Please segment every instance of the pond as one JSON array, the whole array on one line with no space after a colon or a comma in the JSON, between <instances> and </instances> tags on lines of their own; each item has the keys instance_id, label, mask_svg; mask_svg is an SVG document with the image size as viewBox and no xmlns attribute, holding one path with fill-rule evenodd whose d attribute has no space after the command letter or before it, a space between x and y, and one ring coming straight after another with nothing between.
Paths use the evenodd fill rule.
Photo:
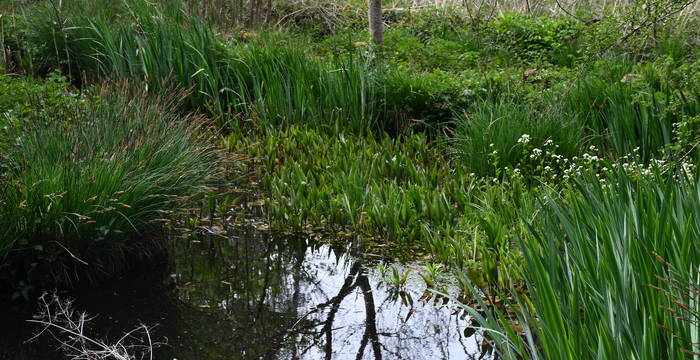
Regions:
<instances>
[{"instance_id":1,"label":"pond","mask_svg":"<svg viewBox=\"0 0 700 360\"><path fill-rule=\"evenodd\" d=\"M225 230L216 227L178 233L172 240L170 261L135 269L125 276L99 288L76 290L60 296L75 298L74 308L95 316L86 332L102 339L115 339L142 323L152 326L151 335L155 341L165 343L155 348L154 359L414 359L476 359L491 358L479 334L468 328L468 318L447 304L447 300L433 295L415 271L410 271L406 284L398 288L389 286L378 270L378 263L393 265L377 257L363 254L360 248L335 245L308 237L284 236L257 230L251 226L235 226ZM25 343L39 327L26 322L32 313L16 311L0 315L3 319L0 329L0 359L61 359L56 342L47 335ZM397 265L402 267L401 273L412 265Z\"/></svg>"}]
</instances>

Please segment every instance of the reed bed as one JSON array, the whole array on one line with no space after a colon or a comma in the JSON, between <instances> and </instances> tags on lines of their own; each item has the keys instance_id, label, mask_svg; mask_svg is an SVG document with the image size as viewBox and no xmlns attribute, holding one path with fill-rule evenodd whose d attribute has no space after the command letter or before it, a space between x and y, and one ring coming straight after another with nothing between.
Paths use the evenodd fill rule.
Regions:
<instances>
[{"instance_id":1,"label":"reed bed","mask_svg":"<svg viewBox=\"0 0 700 360\"><path fill-rule=\"evenodd\" d=\"M302 49L270 43L224 45L215 35L211 26L196 17L187 16L180 6L140 5L136 2L128 2L117 21L97 11L97 16L83 15L93 13L79 1L68 1L60 7L48 7L35 11L28 21L32 25L47 17L55 19L52 23L37 25L33 32L33 41L40 45L39 57L43 63L62 67L75 78L138 79L146 83L149 92L157 93L174 86L192 90L186 102L190 110L207 111L221 127L226 127L234 121L243 121L253 118L263 126L276 126L289 123L306 123L310 126L331 129L341 128L350 131L366 131L374 126L378 111L372 71L368 60L349 58L330 63L311 56Z\"/></svg>"},{"instance_id":2,"label":"reed bed","mask_svg":"<svg viewBox=\"0 0 700 360\"><path fill-rule=\"evenodd\" d=\"M698 252L695 243L700 231L696 215L700 208L700 186L695 177L687 178L685 172L679 169L675 175L657 173L644 179L634 178L623 172L615 172L604 183L587 177L565 201L554 201L545 206L543 221L530 227L530 232L519 241L526 260L523 273L529 292L511 304L517 315L516 321L483 303L484 313L472 312L499 347L500 353L507 359L527 358L532 359L685 359L697 352L698 316Z\"/></svg>"}]
</instances>

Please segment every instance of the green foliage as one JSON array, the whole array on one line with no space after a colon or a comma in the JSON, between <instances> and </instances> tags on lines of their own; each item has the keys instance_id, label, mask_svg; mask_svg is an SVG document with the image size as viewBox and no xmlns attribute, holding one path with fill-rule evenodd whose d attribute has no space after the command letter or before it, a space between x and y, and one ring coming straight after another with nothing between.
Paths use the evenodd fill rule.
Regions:
<instances>
[{"instance_id":1,"label":"green foliage","mask_svg":"<svg viewBox=\"0 0 700 360\"><path fill-rule=\"evenodd\" d=\"M17 130L16 143L11 146L6 156L7 171L0 182L0 227L1 231L0 260L14 270L5 272L2 280L24 279L29 284L54 279L59 282L72 280L75 276L99 277L112 274L131 261L149 253L154 247L154 240L144 241L143 233L157 228L161 220L167 217L173 207L201 190L217 172L217 157L198 127L196 118L179 116L175 112L179 99L173 96L155 101L141 91L121 90L112 94L102 92L100 100L93 100L67 107L61 118L55 119L49 110L43 114L49 119L31 126L31 131Z\"/></svg>"},{"instance_id":2,"label":"green foliage","mask_svg":"<svg viewBox=\"0 0 700 360\"><path fill-rule=\"evenodd\" d=\"M575 21L567 18L561 19L553 19L549 17L534 17L513 13L509 13L488 24L487 29L497 43L503 45L514 55L522 59L532 59L543 58L560 65L569 66L579 57L578 48L575 41L580 29Z\"/></svg>"},{"instance_id":3,"label":"green foliage","mask_svg":"<svg viewBox=\"0 0 700 360\"><path fill-rule=\"evenodd\" d=\"M218 175L212 150L198 132L196 118L177 115L182 112L204 112L224 130L224 147L251 160L234 165L253 176L265 196L265 210L275 230L352 232L370 245L393 245L430 258L465 276L464 287L477 286L491 298L505 288L518 298L525 335L516 330L513 313L472 314L495 332L490 333L505 354L551 358L677 358L675 340L654 327L657 321L665 327L682 325L657 308L670 302L645 288L670 267L649 260L650 251L659 251L677 271L688 271L695 257L690 239L696 237L697 188L662 177L648 179L654 170L678 175L690 172L697 158L700 73L690 31L681 37L661 36L652 45L635 42L610 47L619 37L619 19L609 17L589 24L563 17L509 14L470 22L458 10L387 11L386 51L379 53L367 44L364 7L335 3L296 9L279 5L286 29L263 34L225 26L219 29L178 2L63 0L27 8L24 19L14 23L12 49L22 67L42 76L57 69L79 87L100 80L130 80L144 84L146 92L107 96L101 100L72 97L55 74L46 82L20 84L0 77L0 106L8 154L2 161L0 219L0 255L33 278L48 264L60 264L50 272L80 268L72 254L109 274L133 252L144 251L149 245L138 238L208 182L207 176ZM183 101L151 100L175 89L190 89ZM233 200L215 201L210 197L204 212L224 213ZM575 190L570 181L583 173L592 176ZM630 178L610 173L610 169L624 168ZM677 158L686 161L679 170L672 167ZM396 284L404 283L404 275L395 271ZM679 330L679 339L686 341L687 330Z\"/></svg>"},{"instance_id":4,"label":"green foliage","mask_svg":"<svg viewBox=\"0 0 700 360\"><path fill-rule=\"evenodd\" d=\"M660 58L678 62L690 55L692 46L689 42L686 35L682 33L670 34L666 38L659 40L656 44L654 51L656 56Z\"/></svg>"},{"instance_id":5,"label":"green foliage","mask_svg":"<svg viewBox=\"0 0 700 360\"><path fill-rule=\"evenodd\" d=\"M509 279L518 277L519 257L511 249L518 229L516 220L520 214L531 217L538 205L533 196L539 191L531 191L520 176L510 176L501 180L481 178L454 164L444 150L446 145L428 141L424 135L406 134L394 139L385 136L378 139L346 135L327 136L314 130L294 126L255 136L230 135L225 143L232 151L248 155L254 159L244 171L254 171L267 197L265 208L275 229L304 231L321 228L337 234L339 230L353 232L371 243L380 242L397 248L428 252L437 260L456 269L468 270L480 283L504 285Z\"/></svg>"},{"instance_id":6,"label":"green foliage","mask_svg":"<svg viewBox=\"0 0 700 360\"><path fill-rule=\"evenodd\" d=\"M594 67L592 71L579 80L563 97L569 112L580 125L590 130L592 134L592 142L620 156L631 153L634 149L639 148L643 159L648 161L672 142L672 126L685 116L695 116L700 111L697 94L692 88L686 89L673 86L673 80L653 65L633 65L626 61L605 60Z\"/></svg>"},{"instance_id":7,"label":"green foliage","mask_svg":"<svg viewBox=\"0 0 700 360\"><path fill-rule=\"evenodd\" d=\"M58 74L52 73L44 80L38 80L12 77L0 73L0 123L0 144L12 141L6 137L18 127L23 127L36 121L40 121L54 114L56 118L61 118L65 107L81 101L78 95L69 91L67 80Z\"/></svg>"},{"instance_id":8,"label":"green foliage","mask_svg":"<svg viewBox=\"0 0 700 360\"><path fill-rule=\"evenodd\" d=\"M531 234L522 239L521 244L526 260L524 275L528 285L528 295L519 297L519 321L525 331L519 332L502 312L488 311L485 317L478 316L481 325L488 328L505 358L560 359L617 359L621 357L640 359L687 359L686 351L697 351L697 315L675 316L685 309L691 314L697 314L697 291L691 290L697 285L699 252L694 244L700 232L696 214L700 209L700 184L695 180L676 179L660 174L641 180L632 180L623 173L615 172L606 185L589 178L565 201L552 202L546 208L543 221L531 227Z\"/></svg>"},{"instance_id":9,"label":"green foliage","mask_svg":"<svg viewBox=\"0 0 700 360\"><path fill-rule=\"evenodd\" d=\"M442 157L435 147L431 146L422 135L396 139L384 137L378 140L339 135L329 139L312 130L291 127L286 130L273 132L255 142L244 152L264 160L263 167L259 169L263 187L271 196L268 209L276 221L300 229L307 224L350 226L356 231L372 236L382 236L385 241L398 242L409 245L423 237L423 223L430 223L436 226L452 223L468 202L471 187L468 175L452 178L445 176L449 170L445 161L435 161Z\"/></svg>"},{"instance_id":10,"label":"green foliage","mask_svg":"<svg viewBox=\"0 0 700 360\"><path fill-rule=\"evenodd\" d=\"M476 98L476 92L465 86L464 79L439 70L427 73L417 73L411 74L401 70L389 70L381 80L384 87L384 99L386 123L399 125L398 131L410 126L416 129L423 129L427 128L439 129L444 127L452 121L455 112L465 108Z\"/></svg>"},{"instance_id":11,"label":"green foliage","mask_svg":"<svg viewBox=\"0 0 700 360\"><path fill-rule=\"evenodd\" d=\"M376 74L368 60L358 57L348 57L331 63L310 57L300 50L269 43L265 45L258 44L242 45L232 49L236 56L231 62L234 80L229 84L237 97L235 107L255 119L260 125L277 127L295 124L303 124L312 128L328 130L335 132L344 130L359 134L375 128L375 122L379 113L375 78Z\"/></svg>"},{"instance_id":12,"label":"green foliage","mask_svg":"<svg viewBox=\"0 0 700 360\"><path fill-rule=\"evenodd\" d=\"M452 40L457 41L461 39L461 32L467 28L468 24L462 14L454 9L446 8L436 11L414 11L409 15L404 17L404 22L414 35L423 41L427 42L435 39Z\"/></svg>"},{"instance_id":13,"label":"green foliage","mask_svg":"<svg viewBox=\"0 0 700 360\"><path fill-rule=\"evenodd\" d=\"M36 10L43 16L67 18L33 29L34 40L42 50L37 52L43 63L58 65L76 77L82 74L115 79L140 79L146 82L149 91L157 93L176 87L192 90L187 100L187 108L208 111L222 127L228 125L230 115L242 120L253 117L264 125L307 122L317 127L350 129L355 132L364 131L373 125L376 114L372 74L366 60L356 57L328 62L310 56L301 49L268 42L254 42L227 47L217 40L211 26L194 17L186 17L177 4L166 6L127 2L129 11L119 23L114 24L111 18L87 16L91 11L79 11L72 8L83 9L81 1L66 1L64 7Z\"/></svg>"},{"instance_id":14,"label":"green foliage","mask_svg":"<svg viewBox=\"0 0 700 360\"><path fill-rule=\"evenodd\" d=\"M549 139L558 147L558 155L572 156L578 153L582 145L583 132L581 127L564 113L560 107L553 103L543 109L528 103L521 103L511 98L504 98L493 101L480 101L469 108L457 121L453 145L465 165L472 171L482 175L496 175L502 167L518 168L525 162L530 154L521 140L524 135L534 144L543 144Z\"/></svg>"}]
</instances>

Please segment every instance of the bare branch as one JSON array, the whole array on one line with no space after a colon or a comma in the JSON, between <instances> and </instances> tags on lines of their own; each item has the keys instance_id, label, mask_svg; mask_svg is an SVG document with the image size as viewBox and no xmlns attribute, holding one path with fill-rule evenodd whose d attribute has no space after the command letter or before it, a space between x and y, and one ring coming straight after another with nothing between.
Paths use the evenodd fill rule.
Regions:
<instances>
[{"instance_id":1,"label":"bare branch","mask_svg":"<svg viewBox=\"0 0 700 360\"><path fill-rule=\"evenodd\" d=\"M152 328L142 324L126 333L113 344L91 337L85 333L87 323L95 318L89 318L85 312L77 313L73 307L73 300L61 300L56 293L44 293L39 299L40 308L34 319L26 321L42 326L40 330L31 338L26 341L32 341L41 336L48 333L59 342L59 346L69 360L127 360L146 359L153 360L153 349L163 343L154 343L150 333Z\"/></svg>"}]
</instances>

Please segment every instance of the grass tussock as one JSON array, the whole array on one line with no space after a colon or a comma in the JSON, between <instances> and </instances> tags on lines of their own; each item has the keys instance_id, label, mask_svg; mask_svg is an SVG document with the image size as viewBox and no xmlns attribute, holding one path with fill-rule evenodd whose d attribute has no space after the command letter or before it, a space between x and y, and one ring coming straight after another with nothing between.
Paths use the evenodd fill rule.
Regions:
<instances>
[{"instance_id":1,"label":"grass tussock","mask_svg":"<svg viewBox=\"0 0 700 360\"><path fill-rule=\"evenodd\" d=\"M25 271L29 279L40 280L48 274L60 281L67 281L78 275L97 277L112 274L134 258L147 254L154 248L155 240L144 240L150 231L156 229L174 207L201 191L218 172L216 151L209 143L197 116L181 116L175 111L182 95L173 95L156 100L142 91L119 88L115 92L101 91L99 100L90 98L65 111L66 117L35 126L31 131L19 133L4 160L6 169L1 179L0 226L3 233L0 249L2 262L15 264L16 275L25 276L19 271Z\"/></svg>"}]
</instances>

